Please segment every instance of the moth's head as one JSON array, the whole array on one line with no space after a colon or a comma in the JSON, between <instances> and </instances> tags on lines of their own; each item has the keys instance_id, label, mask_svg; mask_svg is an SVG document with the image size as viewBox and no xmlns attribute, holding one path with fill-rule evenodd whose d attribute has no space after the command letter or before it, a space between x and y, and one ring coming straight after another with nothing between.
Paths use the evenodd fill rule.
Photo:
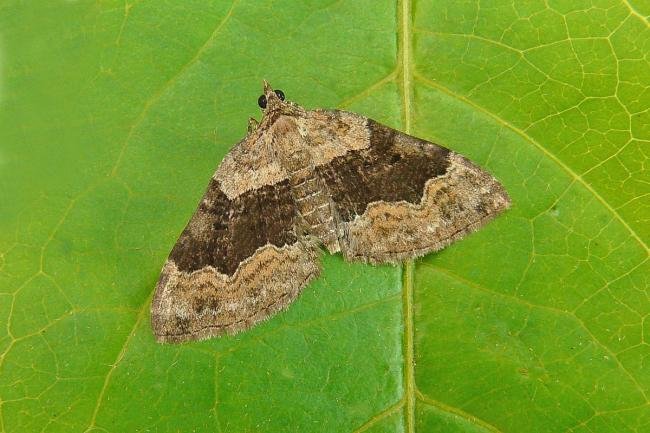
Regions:
<instances>
[{"instance_id":1,"label":"moth's head","mask_svg":"<svg viewBox=\"0 0 650 433\"><path fill-rule=\"evenodd\" d=\"M263 111L265 115L273 112L282 111L290 105L288 102L285 102L285 96L282 90L277 89L277 90L272 89L268 82L264 79L264 84L263 93L258 99L258 105Z\"/></svg>"}]
</instances>

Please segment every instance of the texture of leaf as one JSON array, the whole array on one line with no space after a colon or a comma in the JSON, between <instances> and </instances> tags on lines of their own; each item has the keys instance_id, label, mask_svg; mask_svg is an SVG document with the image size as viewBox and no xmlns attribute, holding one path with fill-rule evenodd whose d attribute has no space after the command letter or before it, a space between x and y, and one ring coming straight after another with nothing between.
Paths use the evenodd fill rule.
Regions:
<instances>
[{"instance_id":1,"label":"texture of leaf","mask_svg":"<svg viewBox=\"0 0 650 433\"><path fill-rule=\"evenodd\" d=\"M410 1L369 0L307 1L34 1L0 0L0 320L7 325L0 328L0 430L7 432L128 432L132 431L261 432L642 432L650 430L650 309L648 251L650 215L648 160L650 140L650 6L642 0ZM494 173L511 193L514 208L479 232L404 269L344 263L340 256L325 257L323 274L286 312L241 335L185 345L156 345L149 326L149 304L160 267L225 152L245 133L247 116L260 116L256 104L263 78L306 107L343 107L461 152Z\"/></svg>"}]
</instances>

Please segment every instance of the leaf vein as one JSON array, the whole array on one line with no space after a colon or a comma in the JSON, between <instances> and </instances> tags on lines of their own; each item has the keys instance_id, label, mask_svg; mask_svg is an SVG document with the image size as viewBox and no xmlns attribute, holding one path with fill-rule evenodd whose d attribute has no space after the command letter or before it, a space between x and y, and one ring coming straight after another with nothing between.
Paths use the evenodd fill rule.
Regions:
<instances>
[{"instance_id":1,"label":"leaf vein","mask_svg":"<svg viewBox=\"0 0 650 433\"><path fill-rule=\"evenodd\" d=\"M142 124L150 110L161 98L178 80L186 71L199 61L201 57L211 46L223 27L230 19L239 0L234 0L230 8L223 19L217 25L214 30L192 58L179 69L179 71L166 82L155 92L154 92L144 104L143 109L137 117L131 127L121 147L116 161L110 172L111 177L115 176L120 166L129 143L133 137L136 129Z\"/></svg>"},{"instance_id":2,"label":"leaf vein","mask_svg":"<svg viewBox=\"0 0 650 433\"><path fill-rule=\"evenodd\" d=\"M555 163L593 195L624 227L646 252L650 252L648 246L636 232L606 200L587 182L570 167L559 159L555 154L550 151L524 131L471 100L438 83L434 82L419 74L415 71L414 78L426 86L443 92L469 105L492 118L500 124L516 133L541 151L547 157Z\"/></svg>"}]
</instances>

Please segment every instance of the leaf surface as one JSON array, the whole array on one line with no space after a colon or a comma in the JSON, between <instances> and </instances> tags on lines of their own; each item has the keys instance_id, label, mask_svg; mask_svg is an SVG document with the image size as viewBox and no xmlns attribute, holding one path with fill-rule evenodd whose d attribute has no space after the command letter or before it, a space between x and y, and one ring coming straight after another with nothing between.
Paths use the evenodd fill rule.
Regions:
<instances>
[{"instance_id":1,"label":"leaf surface","mask_svg":"<svg viewBox=\"0 0 650 433\"><path fill-rule=\"evenodd\" d=\"M196 1L0 2L0 319L7 325L0 329L0 428L5 431L412 432L640 432L650 430L650 346L648 240L650 236L648 149L650 142L650 8L642 1L561 0L515 2L439 1L218 2ZM197 203L220 159L245 133L247 116L259 117L256 101L263 77L305 107L341 107L461 152L500 178L513 198L513 209L477 233L404 269L345 263L340 256L324 257L324 273L289 309L247 333L186 345L156 345L149 324L149 302L161 265Z\"/></svg>"}]
</instances>

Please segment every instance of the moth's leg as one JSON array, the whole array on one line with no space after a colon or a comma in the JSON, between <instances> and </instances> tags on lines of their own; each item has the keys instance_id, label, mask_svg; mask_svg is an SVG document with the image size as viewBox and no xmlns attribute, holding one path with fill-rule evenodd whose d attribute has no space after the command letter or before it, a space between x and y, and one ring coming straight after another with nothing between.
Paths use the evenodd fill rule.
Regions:
<instances>
[{"instance_id":1,"label":"moth's leg","mask_svg":"<svg viewBox=\"0 0 650 433\"><path fill-rule=\"evenodd\" d=\"M247 135L249 135L255 131L258 127L259 126L259 122L255 119L253 118L249 118L247 131Z\"/></svg>"}]
</instances>

